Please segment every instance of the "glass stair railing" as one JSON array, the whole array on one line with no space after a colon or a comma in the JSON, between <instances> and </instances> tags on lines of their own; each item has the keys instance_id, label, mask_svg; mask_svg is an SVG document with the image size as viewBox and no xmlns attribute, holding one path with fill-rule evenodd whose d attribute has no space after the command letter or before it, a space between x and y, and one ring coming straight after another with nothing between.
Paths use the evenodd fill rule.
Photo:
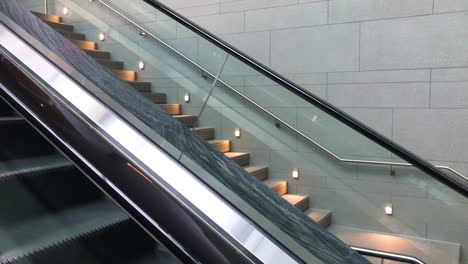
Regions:
<instances>
[{"instance_id":1,"label":"glass stair railing","mask_svg":"<svg viewBox=\"0 0 468 264\"><path fill-rule=\"evenodd\" d=\"M19 3L69 41L56 35L40 36L45 29L38 19L23 23L28 33L59 58L51 58L57 66L70 65L81 75L68 74L140 131L197 174L200 179L227 199L283 246L303 260L319 259L327 263L333 263L323 251L333 251L337 262L348 256L339 243L330 238L331 233L364 255L373 257L372 262L387 259L405 261L397 256L416 257L427 263L464 263L468 242L467 177L450 167L432 165L237 50L157 1L135 1L131 3L116 0L76 1L47 1L47 8L42 1L20 0ZM181 127L175 127L162 111L167 113L200 137L196 138ZM2 10L17 24L22 23L8 7ZM84 60L73 44L95 60ZM329 240L320 250L316 242ZM289 204L306 213L300 215ZM146 99L137 95L134 90L140 92ZM323 231L315 222L330 232ZM149 100L158 107L149 106Z\"/></svg>"}]
</instances>

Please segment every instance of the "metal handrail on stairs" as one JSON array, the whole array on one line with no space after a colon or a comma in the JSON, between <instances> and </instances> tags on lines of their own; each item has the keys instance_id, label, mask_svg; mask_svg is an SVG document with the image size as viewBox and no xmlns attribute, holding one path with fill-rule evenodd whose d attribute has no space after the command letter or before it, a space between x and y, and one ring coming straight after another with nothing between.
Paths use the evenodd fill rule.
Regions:
<instances>
[{"instance_id":1,"label":"metal handrail on stairs","mask_svg":"<svg viewBox=\"0 0 468 264\"><path fill-rule=\"evenodd\" d=\"M386 252L387 251L382 251L374 250L366 248L356 247L351 246L351 248L362 255L384 259L392 260L401 262L405 263L418 264L424 264L426 263L418 258L401 254Z\"/></svg>"},{"instance_id":2,"label":"metal handrail on stairs","mask_svg":"<svg viewBox=\"0 0 468 264\"><path fill-rule=\"evenodd\" d=\"M141 34L148 36L159 42L196 67L213 78L217 80L222 84L240 97L256 107L279 123L285 126L303 138L328 154L336 160L340 162L347 163L378 165L400 166L407 167L413 167L413 164L401 162L393 162L369 160L349 159L342 158L300 131L285 121L255 102L226 83L194 61L189 58L158 37L153 34L128 17L123 14L113 7L104 1L100 0L95 0L127 21L138 29ZM448 166L435 165L436 168L449 171L458 176L468 183L468 177Z\"/></svg>"}]
</instances>

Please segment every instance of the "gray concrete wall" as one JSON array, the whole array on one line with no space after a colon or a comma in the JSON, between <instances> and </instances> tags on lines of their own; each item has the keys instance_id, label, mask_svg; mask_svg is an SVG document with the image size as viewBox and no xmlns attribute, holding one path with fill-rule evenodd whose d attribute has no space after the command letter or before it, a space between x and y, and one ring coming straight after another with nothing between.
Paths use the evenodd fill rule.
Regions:
<instances>
[{"instance_id":1,"label":"gray concrete wall","mask_svg":"<svg viewBox=\"0 0 468 264\"><path fill-rule=\"evenodd\" d=\"M449 165L468 175L468 141L465 137L468 131L468 45L468 2L464 0L334 0L327 1L287 0L241 0L235 1L213 0L163 0L167 4L250 55L295 81L305 88L351 114L385 135L436 164ZM233 150L250 152L253 165L268 165L271 178L288 180L290 193L310 194L312 207L332 210L334 224L392 233L423 237L468 245L468 201L417 170L397 168L393 177L390 168L340 164L285 128L277 129L274 122L223 88L217 86L201 117L201 126L215 127L217 138L232 139ZM138 74L139 80L152 81L154 91L167 93L169 102L183 104L184 114L199 114L212 80L202 78L199 71L150 39L140 37L133 27L98 5L84 0L56 1L52 11L59 14L62 5L69 5L71 12L64 22L74 24L77 32L87 33L88 39L97 41L98 32L107 32L108 38L98 46L112 52L113 59L125 61L127 69L136 69L137 61L144 57L147 68ZM233 58L229 58L221 74L222 79L241 93L250 98L342 157L383 160L398 160L392 155L251 70L244 67ZM226 54L159 13L135 1L123 11L159 37L214 74L218 73ZM386 216L382 208L390 201L394 207L394 216ZM233 129L242 127L242 138L234 138ZM292 179L291 172L296 167L301 172L298 180ZM193 97L189 104L181 100L187 91ZM115 5L123 0L111 0Z\"/></svg>"}]
</instances>

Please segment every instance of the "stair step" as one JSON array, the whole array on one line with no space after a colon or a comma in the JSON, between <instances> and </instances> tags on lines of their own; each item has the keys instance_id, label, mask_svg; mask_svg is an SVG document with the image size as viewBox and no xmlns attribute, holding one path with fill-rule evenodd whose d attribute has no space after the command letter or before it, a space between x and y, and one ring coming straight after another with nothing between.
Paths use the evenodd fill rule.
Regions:
<instances>
[{"instance_id":1,"label":"stair step","mask_svg":"<svg viewBox=\"0 0 468 264\"><path fill-rule=\"evenodd\" d=\"M230 150L230 140L209 140L208 143L212 145L214 147L219 151L223 153L225 152L229 152Z\"/></svg>"},{"instance_id":2,"label":"stair step","mask_svg":"<svg viewBox=\"0 0 468 264\"><path fill-rule=\"evenodd\" d=\"M181 113L181 105L179 104L158 104L158 106L166 112L172 115L180 115Z\"/></svg>"},{"instance_id":3,"label":"stair step","mask_svg":"<svg viewBox=\"0 0 468 264\"><path fill-rule=\"evenodd\" d=\"M330 226L331 224L332 215L331 211L325 210L313 209L309 209L305 212L308 216L310 218L314 221L320 225L324 228L326 228Z\"/></svg>"},{"instance_id":4,"label":"stair step","mask_svg":"<svg viewBox=\"0 0 468 264\"><path fill-rule=\"evenodd\" d=\"M55 29L56 29L69 32L73 32L74 28L74 26L72 25L68 25L68 24L52 22L48 21L43 21L46 23L51 27Z\"/></svg>"},{"instance_id":5,"label":"stair step","mask_svg":"<svg viewBox=\"0 0 468 264\"><path fill-rule=\"evenodd\" d=\"M173 117L183 124L188 127L193 127L197 124L198 120L198 117L193 115L174 115Z\"/></svg>"},{"instance_id":6,"label":"stair step","mask_svg":"<svg viewBox=\"0 0 468 264\"><path fill-rule=\"evenodd\" d=\"M30 12L39 18L44 21L47 21L56 23L60 23L62 22L62 18L58 16L45 14L32 11Z\"/></svg>"},{"instance_id":7,"label":"stair step","mask_svg":"<svg viewBox=\"0 0 468 264\"><path fill-rule=\"evenodd\" d=\"M235 152L227 152L223 154L232 160L240 166L246 166L249 164L250 160L250 155L249 153Z\"/></svg>"},{"instance_id":8,"label":"stair step","mask_svg":"<svg viewBox=\"0 0 468 264\"><path fill-rule=\"evenodd\" d=\"M135 81L137 77L136 78L137 73L135 71L125 70L112 70L114 74L118 76L121 80L128 81Z\"/></svg>"},{"instance_id":9,"label":"stair step","mask_svg":"<svg viewBox=\"0 0 468 264\"><path fill-rule=\"evenodd\" d=\"M90 56L96 59L99 59L110 60L111 56L110 52L95 50L91 50L83 49L83 51L87 53Z\"/></svg>"},{"instance_id":10,"label":"stair step","mask_svg":"<svg viewBox=\"0 0 468 264\"><path fill-rule=\"evenodd\" d=\"M69 39L69 40L80 48L82 49L91 50L96 50L97 48L97 43L95 42L83 40L71 39Z\"/></svg>"},{"instance_id":11,"label":"stair step","mask_svg":"<svg viewBox=\"0 0 468 264\"><path fill-rule=\"evenodd\" d=\"M97 62L102 65L108 68L108 69L115 70L122 70L123 68L124 63L121 61L104 60L100 59L96 59Z\"/></svg>"},{"instance_id":12,"label":"stair step","mask_svg":"<svg viewBox=\"0 0 468 264\"><path fill-rule=\"evenodd\" d=\"M65 31L57 29L56 30L56 31L65 37L71 40L72 39L81 40L85 40L85 35L81 33L77 33L73 32Z\"/></svg>"},{"instance_id":13,"label":"stair step","mask_svg":"<svg viewBox=\"0 0 468 264\"><path fill-rule=\"evenodd\" d=\"M257 180L262 181L266 180L268 177L268 167L261 167L251 166L245 168L246 171L257 179Z\"/></svg>"},{"instance_id":14,"label":"stair step","mask_svg":"<svg viewBox=\"0 0 468 264\"><path fill-rule=\"evenodd\" d=\"M6 117L0 117L0 125L16 124L22 124L22 123L26 124L26 120L22 117L18 116L10 116Z\"/></svg>"},{"instance_id":15,"label":"stair step","mask_svg":"<svg viewBox=\"0 0 468 264\"><path fill-rule=\"evenodd\" d=\"M158 93L146 92L141 93L146 97L152 101L157 104L165 104L166 102L166 94L164 93Z\"/></svg>"},{"instance_id":16,"label":"stair step","mask_svg":"<svg viewBox=\"0 0 468 264\"><path fill-rule=\"evenodd\" d=\"M10 178L15 177L21 177L25 176L29 174L36 174L42 171L48 171L60 168L69 167L73 167L72 163L63 157L58 155L50 155L46 156L42 156L3 162L0 168L0 181L4 181Z\"/></svg>"},{"instance_id":17,"label":"stair step","mask_svg":"<svg viewBox=\"0 0 468 264\"><path fill-rule=\"evenodd\" d=\"M333 225L328 230L338 238L347 244L353 246L388 252L395 253L416 257L427 263L459 263L460 253L460 244L452 243L421 238L403 236L383 233L347 227Z\"/></svg>"},{"instance_id":18,"label":"stair step","mask_svg":"<svg viewBox=\"0 0 468 264\"><path fill-rule=\"evenodd\" d=\"M215 131L214 128L192 128L191 131L195 133L202 138L206 140L214 139L215 135Z\"/></svg>"},{"instance_id":19,"label":"stair step","mask_svg":"<svg viewBox=\"0 0 468 264\"><path fill-rule=\"evenodd\" d=\"M287 192L287 181L268 180L266 180L262 181L262 183L269 187L272 190L281 196L286 194Z\"/></svg>"},{"instance_id":20,"label":"stair step","mask_svg":"<svg viewBox=\"0 0 468 264\"><path fill-rule=\"evenodd\" d=\"M286 201L300 210L303 211L307 210L309 206L309 196L287 194L286 194L282 196Z\"/></svg>"},{"instance_id":21,"label":"stair step","mask_svg":"<svg viewBox=\"0 0 468 264\"><path fill-rule=\"evenodd\" d=\"M148 93L150 93L152 89L151 90L152 84L151 82L147 82L131 81L127 81L127 83L137 90L141 92ZM165 103L165 99L164 102L160 102L163 103Z\"/></svg>"}]
</instances>

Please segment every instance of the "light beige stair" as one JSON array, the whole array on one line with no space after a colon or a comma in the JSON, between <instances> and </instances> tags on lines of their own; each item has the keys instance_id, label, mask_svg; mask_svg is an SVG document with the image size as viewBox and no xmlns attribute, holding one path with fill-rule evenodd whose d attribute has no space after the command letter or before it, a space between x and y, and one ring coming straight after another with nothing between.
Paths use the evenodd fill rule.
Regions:
<instances>
[{"instance_id":1,"label":"light beige stair","mask_svg":"<svg viewBox=\"0 0 468 264\"><path fill-rule=\"evenodd\" d=\"M166 112L172 115L180 115L181 113L181 105L179 104L158 104L158 106Z\"/></svg>"},{"instance_id":2,"label":"light beige stair","mask_svg":"<svg viewBox=\"0 0 468 264\"><path fill-rule=\"evenodd\" d=\"M322 226L324 228L330 227L332 219L332 215L331 211L318 209L309 208L305 213L307 214L307 216L315 222Z\"/></svg>"}]
</instances>

